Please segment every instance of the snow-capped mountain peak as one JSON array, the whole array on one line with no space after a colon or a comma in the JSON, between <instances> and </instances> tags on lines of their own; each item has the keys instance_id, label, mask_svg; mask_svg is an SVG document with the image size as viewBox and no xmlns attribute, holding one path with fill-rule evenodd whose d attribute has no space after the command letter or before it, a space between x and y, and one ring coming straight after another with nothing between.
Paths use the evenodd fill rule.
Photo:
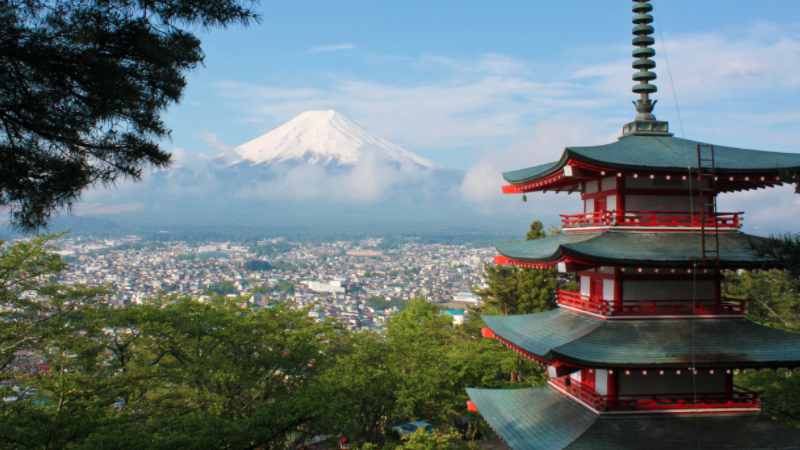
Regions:
<instances>
[{"instance_id":1,"label":"snow-capped mountain peak","mask_svg":"<svg viewBox=\"0 0 800 450\"><path fill-rule=\"evenodd\" d=\"M427 168L438 169L442 167L409 151L371 134L335 110L307 111L268 133L235 148L237 157L231 164L246 162L252 165L283 163L303 163L319 165L336 165L343 166L356 165L366 150L375 151L388 160L403 162L408 161Z\"/></svg>"}]
</instances>

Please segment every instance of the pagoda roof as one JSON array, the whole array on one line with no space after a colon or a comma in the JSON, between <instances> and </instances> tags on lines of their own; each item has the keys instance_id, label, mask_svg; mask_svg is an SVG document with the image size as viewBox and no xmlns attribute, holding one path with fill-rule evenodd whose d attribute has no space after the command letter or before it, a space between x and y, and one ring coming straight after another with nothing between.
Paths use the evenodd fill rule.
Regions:
<instances>
[{"instance_id":1,"label":"pagoda roof","mask_svg":"<svg viewBox=\"0 0 800 450\"><path fill-rule=\"evenodd\" d=\"M658 172L685 173L689 166L697 168L697 145L707 145L700 142L665 136L641 136L631 135L609 144L586 147L567 147L558 161L523 169L503 173L504 178L511 184L522 184L557 174L570 160L596 167L611 169ZM777 174L782 170L794 169L800 171L800 154L752 150L714 145L715 167L718 174ZM703 167L710 167L710 162L703 162Z\"/></svg>"},{"instance_id":2,"label":"pagoda roof","mask_svg":"<svg viewBox=\"0 0 800 450\"><path fill-rule=\"evenodd\" d=\"M514 450L629 450L646 448L652 450L669 450L685 448L701 448L705 450L738 449L753 450L800 449L800 429L771 420L757 414L736 415L730 414L717 414L694 416L664 415L630 416L596 415L550 386L520 389L467 389L468 394L478 410L503 440Z\"/></svg>"},{"instance_id":3,"label":"pagoda roof","mask_svg":"<svg viewBox=\"0 0 800 450\"><path fill-rule=\"evenodd\" d=\"M674 320L606 321L559 309L541 313L506 316L481 316L488 328L505 341L539 359L547 361L558 361L581 367L616 368L684 368L692 366L701 369L725 368L790 367L800 366L800 334L790 333L759 325L743 319L707 320L678 319Z\"/></svg>"},{"instance_id":4,"label":"pagoda roof","mask_svg":"<svg viewBox=\"0 0 800 450\"><path fill-rule=\"evenodd\" d=\"M601 232L565 232L539 239L524 241L501 243L496 245L498 252L510 260L526 263L554 263L568 259L596 265L639 266L690 267L697 261L702 260L701 236L697 233L677 232L633 232L610 230ZM719 254L721 266L725 268L763 268L771 266L771 261L765 257L759 257L751 246L751 242L758 243L764 239L739 232L719 233Z\"/></svg>"}]
</instances>

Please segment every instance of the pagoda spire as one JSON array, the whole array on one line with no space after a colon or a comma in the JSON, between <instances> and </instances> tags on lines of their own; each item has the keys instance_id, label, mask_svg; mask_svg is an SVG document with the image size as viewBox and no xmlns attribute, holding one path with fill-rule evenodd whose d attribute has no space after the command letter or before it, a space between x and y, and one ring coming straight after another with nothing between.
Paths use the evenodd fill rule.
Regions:
<instances>
[{"instance_id":1,"label":"pagoda spire","mask_svg":"<svg viewBox=\"0 0 800 450\"><path fill-rule=\"evenodd\" d=\"M636 25L633 29L633 33L636 37L632 41L633 45L637 47L632 54L636 59L633 63L632 67L639 70L631 78L640 83L633 87L632 92L642 95L641 99L634 103L639 114L636 119L643 120L656 120L652 112L657 100L651 102L650 94L657 92L657 87L649 82L656 80L657 75L649 70L656 68L656 63L649 58L655 57L655 50L650 47L656 43L651 36L655 31L649 24L653 22L653 16L646 14L652 11L652 5L647 2L650 0L635 0L638 2L633 6L634 17L632 22Z\"/></svg>"},{"instance_id":2,"label":"pagoda spire","mask_svg":"<svg viewBox=\"0 0 800 450\"><path fill-rule=\"evenodd\" d=\"M650 70L656 68L656 63L651 58L655 56L655 50L651 47L655 42L651 36L655 31L651 24L654 19L649 13L654 9L649 0L634 0L633 10L634 16L632 21L635 26L632 31L634 37L632 43L635 47L632 54L635 59L632 66L636 71L631 79L639 83L633 86L632 92L640 95L640 100L633 102L638 114L633 122L623 127L623 137L630 135L673 136L668 131L668 122L658 122L652 112L658 100L650 100L650 95L657 92L657 86L650 83L658 78L656 73Z\"/></svg>"}]
</instances>

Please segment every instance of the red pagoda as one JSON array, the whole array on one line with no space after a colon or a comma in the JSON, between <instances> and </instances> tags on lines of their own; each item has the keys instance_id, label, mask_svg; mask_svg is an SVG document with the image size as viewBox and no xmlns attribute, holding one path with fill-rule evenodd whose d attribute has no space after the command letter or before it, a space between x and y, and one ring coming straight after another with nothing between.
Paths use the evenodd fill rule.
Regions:
<instances>
[{"instance_id":1,"label":"red pagoda","mask_svg":"<svg viewBox=\"0 0 800 450\"><path fill-rule=\"evenodd\" d=\"M606 449L800 449L800 430L762 417L757 394L734 386L734 371L800 367L800 336L747 322L744 302L722 297L720 285L725 270L774 268L774 263L752 249L762 239L741 233L742 212L718 213L715 199L722 193L771 187L783 184L782 174L800 172L800 155L716 146L673 137L666 122L656 120L650 94L657 92L655 68L649 0L634 0L634 93L640 94L635 121L624 126L618 142L594 147L568 147L557 162L505 173L505 193L557 192L580 193L584 206L583 213L562 216L564 232L544 239L499 244L495 263L579 274L579 292L558 292L558 308L549 312L511 316L484 316L486 337L496 338L521 354L548 366L549 381L546 386L526 389L468 389L472 404L513 450Z\"/></svg>"}]
</instances>

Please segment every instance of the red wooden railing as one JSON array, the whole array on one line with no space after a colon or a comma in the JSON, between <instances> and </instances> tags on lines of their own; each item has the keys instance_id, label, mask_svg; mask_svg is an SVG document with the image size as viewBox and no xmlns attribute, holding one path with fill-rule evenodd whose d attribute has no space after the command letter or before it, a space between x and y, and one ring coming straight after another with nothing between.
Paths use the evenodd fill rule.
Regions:
<instances>
[{"instance_id":1,"label":"red wooden railing","mask_svg":"<svg viewBox=\"0 0 800 450\"><path fill-rule=\"evenodd\" d=\"M718 227L724 229L736 229L741 228L743 212L731 213L711 213L702 218L697 214L692 214L688 212L660 212L638 211L605 211L571 215L561 215L563 228L575 228L599 226L628 226L651 227L677 227L700 228L703 221L706 227Z\"/></svg>"},{"instance_id":2,"label":"red wooden railing","mask_svg":"<svg viewBox=\"0 0 800 450\"><path fill-rule=\"evenodd\" d=\"M760 404L757 393L737 386L730 394L720 393L703 393L693 394L689 393L604 396L574 380L570 380L570 385L565 384L567 376L563 378L550 378L550 382L599 411L632 411L655 410L688 409L749 408L758 408Z\"/></svg>"},{"instance_id":3,"label":"red wooden railing","mask_svg":"<svg viewBox=\"0 0 800 450\"><path fill-rule=\"evenodd\" d=\"M698 300L694 301L685 299L679 300L628 300L614 301L583 295L574 291L557 291L558 296L557 301L559 305L575 308L584 311L605 316L638 316L661 315L743 315L747 313L745 300L725 298L718 300Z\"/></svg>"}]
</instances>

